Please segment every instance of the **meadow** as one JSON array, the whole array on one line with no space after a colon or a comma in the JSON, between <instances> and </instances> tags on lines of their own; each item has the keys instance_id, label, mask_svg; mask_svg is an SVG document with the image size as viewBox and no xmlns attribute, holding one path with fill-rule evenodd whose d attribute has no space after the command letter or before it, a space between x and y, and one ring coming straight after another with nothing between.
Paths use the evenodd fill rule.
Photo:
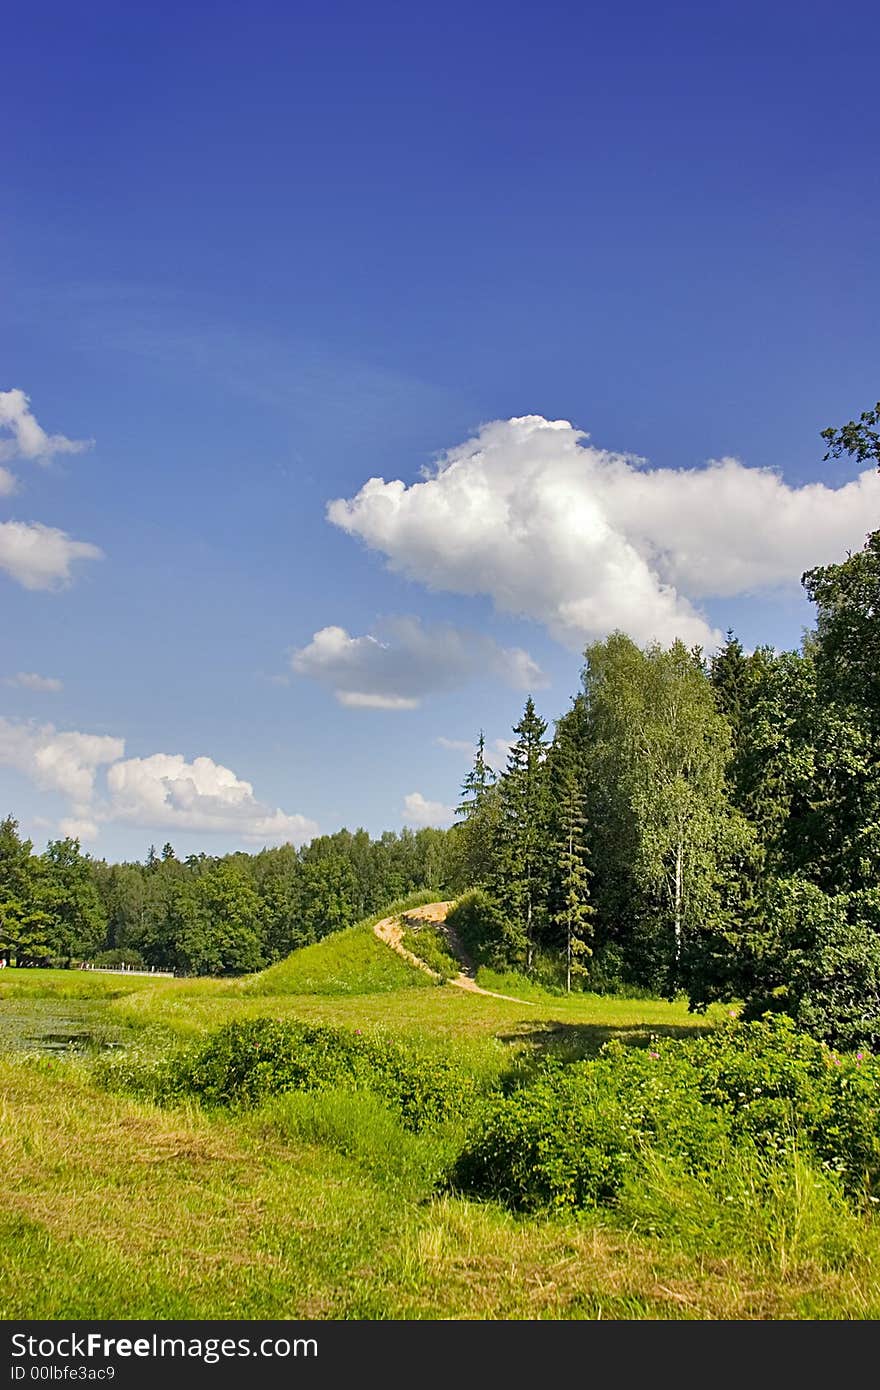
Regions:
<instances>
[{"instance_id":1,"label":"meadow","mask_svg":"<svg viewBox=\"0 0 880 1390\"><path fill-rule=\"evenodd\" d=\"M6 1318L726 1319L871 1318L880 1315L880 1252L869 1200L847 1200L835 1172L819 1168L798 1146L767 1158L712 1130L721 1155L716 1173L680 1166L661 1141L640 1143L638 1164L610 1201L571 1201L551 1173L548 1201L513 1200L511 1186L485 1192L453 1180L469 1143L471 1168L483 1161L471 1131L520 1097L551 1106L584 1059L598 1058L612 1080L662 1054L672 1076L683 1044L724 1027L726 1009L695 1016L681 1002L545 992L514 977L479 976L478 981L522 1000L494 998L435 983L376 939L369 921L306 948L258 976L221 980L160 980L76 971L5 970L0 978L0 1264ZM297 1085L276 1086L273 1079L315 1052L334 1063L323 1082L299 1071ZM412 1089L413 1078L437 1074L439 1106ZM542 1138L538 1165L556 1160ZM257 1060L239 1054L266 1045Z\"/></svg>"}]
</instances>

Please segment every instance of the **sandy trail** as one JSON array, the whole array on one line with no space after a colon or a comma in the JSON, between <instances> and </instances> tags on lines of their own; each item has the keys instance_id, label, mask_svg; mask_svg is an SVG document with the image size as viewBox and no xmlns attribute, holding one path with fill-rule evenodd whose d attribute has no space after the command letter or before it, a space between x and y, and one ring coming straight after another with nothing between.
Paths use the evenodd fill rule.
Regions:
<instances>
[{"instance_id":1,"label":"sandy trail","mask_svg":"<svg viewBox=\"0 0 880 1390\"><path fill-rule=\"evenodd\" d=\"M446 925L446 915L455 903L449 901L429 904L410 910L402 914L385 918L374 926L375 935L404 959L438 982L442 977L403 945L402 938L405 924L414 925L427 921L443 927L452 952L462 965L458 975L445 982L468 992L512 1002L534 1006L534 1002L488 990L477 985L474 977L475 969L453 929Z\"/></svg>"}]
</instances>

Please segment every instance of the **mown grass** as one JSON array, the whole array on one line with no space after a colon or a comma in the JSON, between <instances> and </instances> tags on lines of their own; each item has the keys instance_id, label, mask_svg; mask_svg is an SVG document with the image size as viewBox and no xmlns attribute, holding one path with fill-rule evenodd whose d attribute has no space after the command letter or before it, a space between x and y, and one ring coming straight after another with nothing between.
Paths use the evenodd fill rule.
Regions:
<instances>
[{"instance_id":1,"label":"mown grass","mask_svg":"<svg viewBox=\"0 0 880 1390\"><path fill-rule=\"evenodd\" d=\"M20 968L10 967L0 972L0 1002L9 999L48 998L78 1000L107 1000L124 997L143 990L153 991L159 981L148 976L96 972L77 970Z\"/></svg>"}]
</instances>

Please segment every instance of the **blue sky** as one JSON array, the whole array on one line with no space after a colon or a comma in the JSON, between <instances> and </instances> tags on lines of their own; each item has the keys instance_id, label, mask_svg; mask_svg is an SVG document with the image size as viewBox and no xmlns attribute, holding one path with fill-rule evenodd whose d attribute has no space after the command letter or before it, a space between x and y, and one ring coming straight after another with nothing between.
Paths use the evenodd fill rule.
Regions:
<instances>
[{"instance_id":1,"label":"blue sky","mask_svg":"<svg viewBox=\"0 0 880 1390\"><path fill-rule=\"evenodd\" d=\"M349 825L379 830L437 820L454 801L476 730L503 741L531 687L545 717L560 714L578 685L582 645L618 625L644 640L682 634L707 645L730 624L747 644L796 645L810 614L796 583L802 569L858 546L880 510L876 478L822 461L821 428L851 418L880 395L878 11L867 4L669 6L314 4L31 4L9 29L0 112L5 133L0 241L0 391L9 392L0 420L0 812L12 810L37 842L74 828L97 855L142 857L150 841L217 852Z\"/></svg>"}]
</instances>

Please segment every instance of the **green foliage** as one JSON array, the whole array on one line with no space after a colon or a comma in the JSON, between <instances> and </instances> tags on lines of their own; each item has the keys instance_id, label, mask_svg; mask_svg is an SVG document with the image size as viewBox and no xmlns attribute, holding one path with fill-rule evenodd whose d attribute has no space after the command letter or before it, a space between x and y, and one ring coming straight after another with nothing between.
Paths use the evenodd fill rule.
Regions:
<instances>
[{"instance_id":1,"label":"green foliage","mask_svg":"<svg viewBox=\"0 0 880 1390\"><path fill-rule=\"evenodd\" d=\"M648 1050L628 1049L615 1041L606 1045L596 1061L548 1068L545 1075L495 1103L461 1154L454 1178L463 1189L484 1196L500 1196L516 1209L614 1207L658 1158L673 1166L675 1173L705 1182L725 1163L749 1164L756 1184L777 1164L790 1164L799 1152L832 1177L856 1200L872 1197L880 1182L880 1061L866 1054L840 1056L795 1029L788 1018L770 1018L749 1024L734 1024L691 1042L656 1043Z\"/></svg>"},{"instance_id":2,"label":"green foliage","mask_svg":"<svg viewBox=\"0 0 880 1390\"><path fill-rule=\"evenodd\" d=\"M473 765L463 781L460 805L456 809L456 814L463 817L459 830L460 861L465 883L475 886L486 882L492 870L494 840L496 835L499 810L497 796L492 794L497 780L495 772L486 761L484 732L481 728L476 746Z\"/></svg>"},{"instance_id":3,"label":"green foliage","mask_svg":"<svg viewBox=\"0 0 880 1390\"><path fill-rule=\"evenodd\" d=\"M589 872L587 866L588 851L584 839L585 823L584 794L578 780L576 763L562 764L556 790L557 824L556 856L553 868L553 885L556 909L551 920L562 930L564 943L566 990L571 991L573 977L585 977L588 972L587 961L591 953L592 919L594 910L589 902Z\"/></svg>"},{"instance_id":4,"label":"green foliage","mask_svg":"<svg viewBox=\"0 0 880 1390\"><path fill-rule=\"evenodd\" d=\"M822 717L817 726L824 770L819 836L828 864L829 883L841 891L874 887L880 878L880 595L880 531L869 534L864 548L838 564L814 568L803 576L804 588L818 610L814 650L817 698Z\"/></svg>"},{"instance_id":5,"label":"green foliage","mask_svg":"<svg viewBox=\"0 0 880 1390\"><path fill-rule=\"evenodd\" d=\"M493 894L484 889L475 889L460 897L447 915L447 922L456 933L465 951L476 964L498 969L507 969L512 959L521 958L521 936L518 924L512 923L506 910Z\"/></svg>"},{"instance_id":6,"label":"green foliage","mask_svg":"<svg viewBox=\"0 0 880 1390\"><path fill-rule=\"evenodd\" d=\"M144 969L145 962L139 952L133 949L118 948L100 952L93 958L92 963L95 967L107 967L112 968L124 966L137 970Z\"/></svg>"},{"instance_id":7,"label":"green foliage","mask_svg":"<svg viewBox=\"0 0 880 1390\"><path fill-rule=\"evenodd\" d=\"M460 970L460 964L451 953L446 935L440 928L429 922L406 924L402 933L402 944L444 980L456 978Z\"/></svg>"},{"instance_id":8,"label":"green foliage","mask_svg":"<svg viewBox=\"0 0 880 1390\"><path fill-rule=\"evenodd\" d=\"M691 934L725 915L725 887L730 875L728 841L741 838L726 793L725 774L730 755L730 725L718 709L700 654L688 651L680 641L666 651L655 644L642 650L620 632L586 649L582 700L571 713L582 724L586 773L585 788L594 872L593 901L597 910L597 944L616 940L626 957L630 980L672 992L680 986Z\"/></svg>"},{"instance_id":9,"label":"green foliage","mask_svg":"<svg viewBox=\"0 0 880 1390\"><path fill-rule=\"evenodd\" d=\"M611 1043L597 1061L549 1068L545 1076L495 1103L482 1126L463 1151L455 1170L455 1180L463 1190L487 1197L497 1197L517 1209L582 1208L614 1204L630 1171L637 1169L643 1147L654 1142L689 1161L688 1171L717 1161L724 1136L724 1124L695 1094L685 1058L673 1053L664 1069L656 1066L652 1054Z\"/></svg>"},{"instance_id":10,"label":"green foliage","mask_svg":"<svg viewBox=\"0 0 880 1390\"><path fill-rule=\"evenodd\" d=\"M545 760L548 745L544 737L548 725L536 712L533 700L529 695L522 716L513 729L516 738L510 748L506 771L498 786L497 813L489 887L501 910L506 963L530 969L536 941L545 915L548 850L547 839L549 804Z\"/></svg>"},{"instance_id":11,"label":"green foliage","mask_svg":"<svg viewBox=\"0 0 880 1390\"><path fill-rule=\"evenodd\" d=\"M758 1016L767 1009L785 1010L804 1030L836 1047L880 1047L880 931L877 922L880 896L877 890L830 896L810 882L797 879L774 880L767 885L763 932L746 934L740 943L744 961L741 971L745 986L742 991L748 1016Z\"/></svg>"},{"instance_id":12,"label":"green foliage","mask_svg":"<svg viewBox=\"0 0 880 1390\"><path fill-rule=\"evenodd\" d=\"M880 425L880 400L873 408L861 413L858 421L852 420L840 428L828 427L820 433L828 446L824 459L839 458L844 454L854 458L858 462L874 461L880 469L880 433L872 427Z\"/></svg>"},{"instance_id":13,"label":"green foliage","mask_svg":"<svg viewBox=\"0 0 880 1390\"><path fill-rule=\"evenodd\" d=\"M373 841L364 829L319 836L298 850L291 844L265 849L253 855L238 852L217 859L200 852L180 861L169 843L158 854L152 846L144 864L113 864L89 860L89 868L106 920L102 941L97 948L137 950L148 964L188 974L238 974L256 971L353 924L393 900L423 892L433 901L461 885L462 853L457 828L449 832L430 828L385 833Z\"/></svg>"},{"instance_id":14,"label":"green foliage","mask_svg":"<svg viewBox=\"0 0 880 1390\"><path fill-rule=\"evenodd\" d=\"M246 872L233 858L213 863L203 874L183 879L177 884L170 901L168 915L174 967L184 973L197 974L241 973L257 971L266 963L263 947L264 936L261 901Z\"/></svg>"}]
</instances>

